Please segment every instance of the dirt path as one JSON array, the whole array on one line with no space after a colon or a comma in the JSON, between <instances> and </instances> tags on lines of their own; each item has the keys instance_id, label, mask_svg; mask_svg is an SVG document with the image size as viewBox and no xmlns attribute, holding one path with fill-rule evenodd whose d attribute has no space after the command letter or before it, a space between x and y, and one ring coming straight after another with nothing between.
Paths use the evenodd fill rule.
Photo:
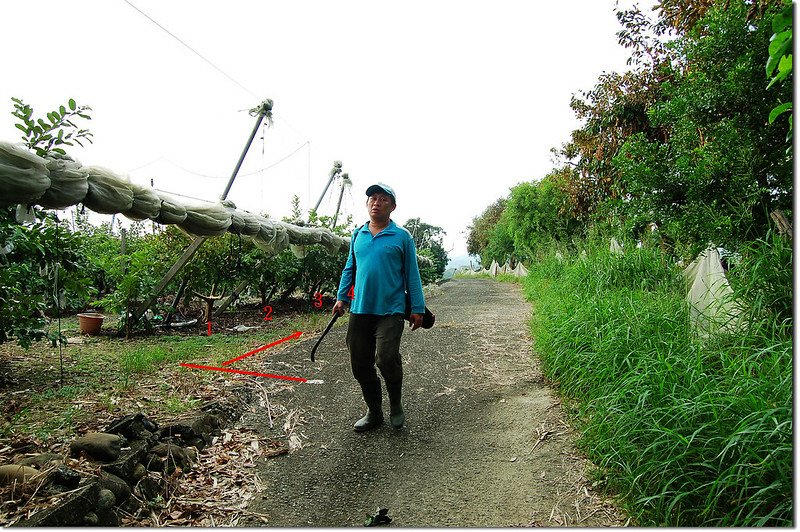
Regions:
<instances>
[{"instance_id":1,"label":"dirt path","mask_svg":"<svg viewBox=\"0 0 800 532\"><path fill-rule=\"evenodd\" d=\"M270 430L266 406L242 419L242 424L265 434L287 437L303 445L296 452L259 463L258 475L264 488L247 509L267 517L266 521L254 520L243 525L334 527L359 526L380 507L388 508L393 527L498 527L518 525L616 527L626 522L612 505L593 492L584 475L587 464L573 447L574 436L566 424L557 397L543 382L527 330L531 309L517 285L486 280L455 280L445 283L428 302L437 315L437 324L432 330L405 331L401 351L404 358L406 427L398 432L387 425L367 433L354 433L352 423L366 411L357 384L350 373L344 327L335 327L319 349L316 364L307 359L317 336L309 337L265 361L264 368L274 373L286 372L288 363L303 377L324 380L323 384L276 385L269 397L275 426Z\"/></svg>"}]
</instances>

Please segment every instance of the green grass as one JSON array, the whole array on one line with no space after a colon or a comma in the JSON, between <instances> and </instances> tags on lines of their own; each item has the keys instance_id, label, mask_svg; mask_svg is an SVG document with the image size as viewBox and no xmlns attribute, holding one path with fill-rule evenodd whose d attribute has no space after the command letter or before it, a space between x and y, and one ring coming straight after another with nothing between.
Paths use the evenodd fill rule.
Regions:
<instances>
[{"instance_id":1,"label":"green grass","mask_svg":"<svg viewBox=\"0 0 800 532\"><path fill-rule=\"evenodd\" d=\"M576 421L583 433L579 443L614 490L621 494L628 512L642 526L787 526L792 524L792 351L791 328L770 326L764 319L741 334L702 339L691 330L679 272L657 250L630 250L619 258L598 247L585 260L569 256L563 263L551 258L531 267L524 289L534 305L532 332L548 378L558 383L560 392L573 403ZM758 316L771 315L762 308Z\"/></svg>"},{"instance_id":2,"label":"green grass","mask_svg":"<svg viewBox=\"0 0 800 532\"><path fill-rule=\"evenodd\" d=\"M66 440L77 428L91 426L104 416L114 417L136 409L143 410L155 418L168 417L198 408L202 388L214 387L223 374L179 367L180 361L214 366L298 331L310 335L322 329L331 317L328 313L313 312L299 315L290 321L275 322L270 330L237 334L215 333L210 335L140 337L128 340L111 336L84 337L82 344L70 344L63 349L65 383L59 381L59 352L43 341L27 351L12 345L4 345L15 372L21 376L20 390L13 396L17 404L7 406L9 413L0 423L0 438L33 435L44 441ZM64 319L62 329L68 336L77 335L77 319ZM239 369L246 369L249 364L258 364L263 358L253 357L236 364Z\"/></svg>"}]
</instances>

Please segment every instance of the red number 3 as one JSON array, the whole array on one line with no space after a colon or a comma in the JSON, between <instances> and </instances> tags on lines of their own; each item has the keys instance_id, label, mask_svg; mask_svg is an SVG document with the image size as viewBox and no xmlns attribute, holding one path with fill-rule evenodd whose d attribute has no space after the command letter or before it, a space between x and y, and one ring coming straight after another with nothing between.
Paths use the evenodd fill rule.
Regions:
<instances>
[{"instance_id":1,"label":"red number 3","mask_svg":"<svg viewBox=\"0 0 800 532\"><path fill-rule=\"evenodd\" d=\"M313 304L315 308L321 308L323 305L322 298L322 294L319 292L315 292L313 295L312 300L313 298Z\"/></svg>"}]
</instances>

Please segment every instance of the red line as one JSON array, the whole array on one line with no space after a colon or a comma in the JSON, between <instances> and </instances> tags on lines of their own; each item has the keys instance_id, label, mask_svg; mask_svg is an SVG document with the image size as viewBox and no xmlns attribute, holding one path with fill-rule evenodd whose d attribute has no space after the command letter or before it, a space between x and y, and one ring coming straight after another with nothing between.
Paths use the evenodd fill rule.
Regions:
<instances>
[{"instance_id":1,"label":"red line","mask_svg":"<svg viewBox=\"0 0 800 532\"><path fill-rule=\"evenodd\" d=\"M252 376L272 378L279 379L297 381L305 383L308 379L297 377L276 375L272 374L260 373L242 370L238 370L227 368L216 367L185 363L180 363L181 366L197 369L221 371L225 372L248 375Z\"/></svg>"},{"instance_id":2,"label":"red line","mask_svg":"<svg viewBox=\"0 0 800 532\"><path fill-rule=\"evenodd\" d=\"M299 337L303 332L296 332L291 335L287 337L283 338L272 343L258 348L244 354L236 358L227 361L222 363L223 366L227 365L245 358L262 351L279 344L285 341Z\"/></svg>"}]
</instances>

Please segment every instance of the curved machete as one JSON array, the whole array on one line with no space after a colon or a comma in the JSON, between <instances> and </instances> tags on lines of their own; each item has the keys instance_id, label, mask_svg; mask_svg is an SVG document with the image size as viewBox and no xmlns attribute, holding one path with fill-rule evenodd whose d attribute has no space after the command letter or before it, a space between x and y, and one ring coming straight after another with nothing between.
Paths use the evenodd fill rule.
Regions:
<instances>
[{"instance_id":1,"label":"curved machete","mask_svg":"<svg viewBox=\"0 0 800 532\"><path fill-rule=\"evenodd\" d=\"M327 334L330 330L340 315L337 313L335 313L319 339L314 346L311 352L311 362L315 361L315 354L322 340Z\"/></svg>"}]
</instances>

